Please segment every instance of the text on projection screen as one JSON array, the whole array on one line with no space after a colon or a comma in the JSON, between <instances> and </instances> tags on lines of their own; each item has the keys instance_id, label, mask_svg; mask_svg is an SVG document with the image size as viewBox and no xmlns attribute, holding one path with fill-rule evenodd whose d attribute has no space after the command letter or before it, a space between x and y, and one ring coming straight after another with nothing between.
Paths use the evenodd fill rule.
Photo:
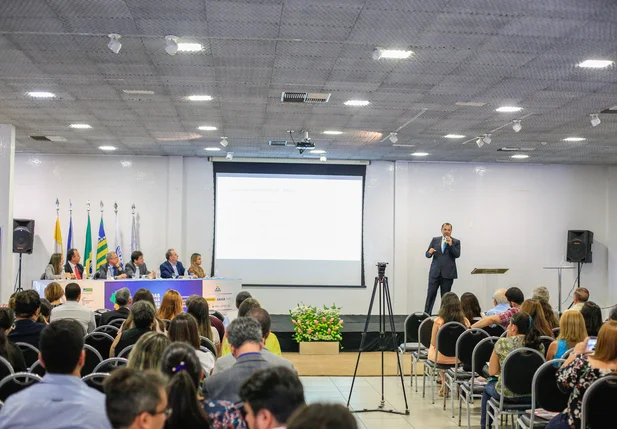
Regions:
<instances>
[{"instance_id":1,"label":"text on projection screen","mask_svg":"<svg viewBox=\"0 0 617 429\"><path fill-rule=\"evenodd\" d=\"M361 284L362 223L362 176L334 176L218 173L216 192L215 268L219 276L241 278L244 284L357 286Z\"/></svg>"}]
</instances>

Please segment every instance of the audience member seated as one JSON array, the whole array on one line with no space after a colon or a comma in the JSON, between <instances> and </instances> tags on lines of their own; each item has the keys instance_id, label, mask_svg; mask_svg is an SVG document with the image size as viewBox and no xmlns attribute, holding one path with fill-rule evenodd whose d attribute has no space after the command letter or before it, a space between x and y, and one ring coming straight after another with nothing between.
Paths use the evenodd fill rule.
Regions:
<instances>
[{"instance_id":1,"label":"audience member seated","mask_svg":"<svg viewBox=\"0 0 617 429\"><path fill-rule=\"evenodd\" d=\"M256 299L252 298L248 298L242 302L238 311L238 317L244 317L252 310L256 308L261 308L260 303ZM266 340L265 347L271 352L279 356L283 355L282 353L279 341L275 334L271 332ZM226 336L225 336L221 346L221 351L220 356L224 356L230 354L231 350Z\"/></svg>"},{"instance_id":2,"label":"audience member seated","mask_svg":"<svg viewBox=\"0 0 617 429\"><path fill-rule=\"evenodd\" d=\"M598 336L598 333L603 323L601 309L598 305L591 301L585 303L580 311L585 321L586 328L588 336Z\"/></svg>"},{"instance_id":3,"label":"audience member seated","mask_svg":"<svg viewBox=\"0 0 617 429\"><path fill-rule=\"evenodd\" d=\"M479 321L485 315L481 310L479 302L477 298L474 294L470 292L465 292L460 298L460 303L466 318L472 323Z\"/></svg>"},{"instance_id":4,"label":"audience member seated","mask_svg":"<svg viewBox=\"0 0 617 429\"><path fill-rule=\"evenodd\" d=\"M559 335L556 340L550 345L546 355L547 360L560 359L566 351L572 348L578 343L583 341L587 336L586 328L584 319L580 312L571 308L563 313L560 320L560 328Z\"/></svg>"},{"instance_id":5,"label":"audience member seated","mask_svg":"<svg viewBox=\"0 0 617 429\"><path fill-rule=\"evenodd\" d=\"M528 299L522 303L520 310L530 315L532 319L533 325L540 333L543 336L548 336L553 337L555 336L545 317L541 304L539 300L532 299Z\"/></svg>"},{"instance_id":6,"label":"audience member seated","mask_svg":"<svg viewBox=\"0 0 617 429\"><path fill-rule=\"evenodd\" d=\"M219 332L212 328L212 319L219 320L209 314L209 306L207 300L201 296L193 295L187 298L186 303L187 312L190 314L197 320L199 335L210 339L219 350L220 348L220 341Z\"/></svg>"},{"instance_id":7,"label":"audience member seated","mask_svg":"<svg viewBox=\"0 0 617 429\"><path fill-rule=\"evenodd\" d=\"M144 276L151 279L156 277L156 272L150 272L147 267L146 263L144 262L143 253L138 250L132 252L131 257L131 261L125 264L124 271L128 278L141 278ZM137 277L137 271L139 271L139 277Z\"/></svg>"},{"instance_id":8,"label":"audience member seated","mask_svg":"<svg viewBox=\"0 0 617 429\"><path fill-rule=\"evenodd\" d=\"M95 279L107 279L109 272L113 279L122 279L127 278L127 276L123 269L118 256L116 252L111 252L106 254L106 263L102 264L99 269L95 274Z\"/></svg>"},{"instance_id":9,"label":"audience member seated","mask_svg":"<svg viewBox=\"0 0 617 429\"><path fill-rule=\"evenodd\" d=\"M489 375L493 378L497 378L497 381L490 380L486 386L482 397L481 420L481 428L490 428L491 422L486 427L487 409L487 404L491 397L500 399L501 385L500 374L502 365L505 358L514 350L524 347L531 348L539 351L544 355L545 349L539 338L540 332L533 326L531 316L521 310L513 316L507 330L507 337L499 339L496 343L489 362ZM504 401L512 403L526 403L530 402L530 396L524 396L516 395L508 389L504 387Z\"/></svg>"},{"instance_id":10,"label":"audience member seated","mask_svg":"<svg viewBox=\"0 0 617 429\"><path fill-rule=\"evenodd\" d=\"M52 307L50 303L47 299L43 298L41 298L41 305L39 315L37 319L37 323L41 323L45 325L49 324L51 315Z\"/></svg>"},{"instance_id":11,"label":"audience member seated","mask_svg":"<svg viewBox=\"0 0 617 429\"><path fill-rule=\"evenodd\" d=\"M247 299L252 297L250 293L246 291L240 291L236 296L235 301L236 311L229 311L223 322L224 326L226 330L230 323L238 317L238 310L241 304Z\"/></svg>"},{"instance_id":12,"label":"audience member seated","mask_svg":"<svg viewBox=\"0 0 617 429\"><path fill-rule=\"evenodd\" d=\"M436 345L438 330L445 324L451 322L459 322L468 328L470 324L469 320L466 318L461 305L461 302L456 294L452 292L448 292L442 296L440 309L437 317L434 321L431 338L430 346L428 352L428 360L442 364L455 364L456 360L455 357L448 357L441 354L437 356ZM444 396L443 386L438 393L439 396ZM443 372L440 371L440 379L443 383Z\"/></svg>"},{"instance_id":13,"label":"audience member seated","mask_svg":"<svg viewBox=\"0 0 617 429\"><path fill-rule=\"evenodd\" d=\"M490 315L473 324L471 328L483 328L491 325L498 324L507 329L510 323L511 317L520 311L520 307L524 301L524 294L518 287L512 287L506 290L506 298L510 307L501 313Z\"/></svg>"},{"instance_id":14,"label":"audience member seated","mask_svg":"<svg viewBox=\"0 0 617 429\"><path fill-rule=\"evenodd\" d=\"M189 269L188 270L189 274L197 278L205 278L205 273L201 266L202 262L202 259L201 254L197 253L193 253L191 256L191 265Z\"/></svg>"},{"instance_id":15,"label":"audience member seated","mask_svg":"<svg viewBox=\"0 0 617 429\"><path fill-rule=\"evenodd\" d=\"M553 329L559 327L559 322L557 314L553 309L549 302L551 297L547 288L543 286L538 286L540 287L535 288L533 292L532 299L538 300L541 305L546 319L550 328Z\"/></svg>"},{"instance_id":16,"label":"audience member seated","mask_svg":"<svg viewBox=\"0 0 617 429\"><path fill-rule=\"evenodd\" d=\"M83 305L79 304L81 297L81 287L76 283L68 283L65 288L66 303L61 306L54 308L51 313L50 319L52 322L61 319L73 319L80 323L83 329L84 335L85 335L93 331L96 327L96 322L94 312Z\"/></svg>"},{"instance_id":17,"label":"audience member seated","mask_svg":"<svg viewBox=\"0 0 617 429\"><path fill-rule=\"evenodd\" d=\"M504 312L510 308L510 306L506 297L506 289L497 289L493 295L493 303L494 307L486 312L486 316L497 315Z\"/></svg>"},{"instance_id":18,"label":"audience member seated","mask_svg":"<svg viewBox=\"0 0 617 429\"><path fill-rule=\"evenodd\" d=\"M570 396L566 410L552 419L545 429L560 429L581 428L582 399L587 389L594 381L603 376L617 371L617 321L610 321L603 325L599 332L594 353L587 350L587 339L577 344L563 366L558 370L557 377L558 384L566 391L570 392ZM610 427L615 426L613 421Z\"/></svg>"},{"instance_id":19,"label":"audience member seated","mask_svg":"<svg viewBox=\"0 0 617 429\"><path fill-rule=\"evenodd\" d=\"M114 371L104 382L104 389L106 398L105 403L107 415L114 429L163 429L172 409L168 407L166 389L166 380L157 372L152 371L144 372L129 368L121 368Z\"/></svg>"},{"instance_id":20,"label":"audience member seated","mask_svg":"<svg viewBox=\"0 0 617 429\"><path fill-rule=\"evenodd\" d=\"M617 305L610 310L609 315L609 320L616 321L617 321Z\"/></svg>"},{"instance_id":21,"label":"audience member seated","mask_svg":"<svg viewBox=\"0 0 617 429\"><path fill-rule=\"evenodd\" d=\"M31 289L24 291L18 292L15 296L14 306L15 315L14 328L7 334L8 340L14 343L21 342L30 344L38 349L39 345L39 338L42 330L47 326L36 322L40 311L41 302L38 293Z\"/></svg>"},{"instance_id":22,"label":"audience member seated","mask_svg":"<svg viewBox=\"0 0 617 429\"><path fill-rule=\"evenodd\" d=\"M199 390L199 386L204 377L204 373L194 349L188 344L179 342L171 344L163 354L161 368L162 372L169 377L167 389L169 404L173 411L165 429L206 428L244 429L246 426L238 409L230 402L204 400Z\"/></svg>"},{"instance_id":23,"label":"audience member seated","mask_svg":"<svg viewBox=\"0 0 617 429\"><path fill-rule=\"evenodd\" d=\"M105 411L105 395L89 387L80 378L80 373L85 361L83 333L81 325L73 320L58 320L45 327L41 334L39 360L47 372L42 381L10 396L0 411L0 426L4 429L45 428L54 429L69 428L107 429L111 427Z\"/></svg>"},{"instance_id":24,"label":"audience member seated","mask_svg":"<svg viewBox=\"0 0 617 429\"><path fill-rule=\"evenodd\" d=\"M119 319L127 319L130 313L130 308L129 308L132 303L132 299L130 291L128 288L125 287L120 289L115 292L115 303L118 307L116 310L108 311L102 314L100 324L102 325L106 325L114 320Z\"/></svg>"},{"instance_id":25,"label":"audience member seated","mask_svg":"<svg viewBox=\"0 0 617 429\"><path fill-rule=\"evenodd\" d=\"M17 294L17 292L14 292L10 297L7 305L8 305L9 309L10 307L14 312L15 310L15 298Z\"/></svg>"},{"instance_id":26,"label":"audience member seated","mask_svg":"<svg viewBox=\"0 0 617 429\"><path fill-rule=\"evenodd\" d=\"M127 347L136 343L141 336L151 331L155 316L155 310L151 303L144 300L138 302L133 305L131 314L133 318L133 328L123 331L117 344L111 346L110 353L112 357L123 350Z\"/></svg>"},{"instance_id":27,"label":"audience member seated","mask_svg":"<svg viewBox=\"0 0 617 429\"><path fill-rule=\"evenodd\" d=\"M166 261L160 265L160 272L161 278L183 278L185 274L185 270L182 264L178 259L178 255L174 249L170 249L165 253Z\"/></svg>"},{"instance_id":28,"label":"audience member seated","mask_svg":"<svg viewBox=\"0 0 617 429\"><path fill-rule=\"evenodd\" d=\"M357 421L348 408L340 404L314 403L297 411L290 419L286 429L358 429ZM387 428L387 424L382 426Z\"/></svg>"},{"instance_id":29,"label":"audience member seated","mask_svg":"<svg viewBox=\"0 0 617 429\"><path fill-rule=\"evenodd\" d=\"M147 369L159 370L161 361L162 355L171 342L168 337L164 334L156 332L148 332L140 337L129 355L127 367L139 370L149 370Z\"/></svg>"},{"instance_id":30,"label":"audience member seated","mask_svg":"<svg viewBox=\"0 0 617 429\"><path fill-rule=\"evenodd\" d=\"M181 313L172 320L168 332L169 339L173 342L184 342L192 346L195 350L205 374L209 375L212 371L215 365L216 357L210 352L205 352L200 349L200 339L197 324L197 322L193 316L187 313Z\"/></svg>"},{"instance_id":31,"label":"audience member seated","mask_svg":"<svg viewBox=\"0 0 617 429\"><path fill-rule=\"evenodd\" d=\"M284 428L290 417L295 411L305 406L303 386L295 371L282 367L273 367L256 371L241 385L239 394L245 410L245 420L249 429L269 429Z\"/></svg>"},{"instance_id":32,"label":"audience member seated","mask_svg":"<svg viewBox=\"0 0 617 429\"><path fill-rule=\"evenodd\" d=\"M225 400L235 403L239 401L239 389L242 382L257 370L271 366L269 362L264 359L260 353L264 344L261 326L255 319L248 317L239 317L230 324L227 330L227 337L233 354L236 359L236 363L231 368L209 377L205 380L203 390L205 397L211 400Z\"/></svg>"},{"instance_id":33,"label":"audience member seated","mask_svg":"<svg viewBox=\"0 0 617 429\"><path fill-rule=\"evenodd\" d=\"M43 279L48 280L55 280L64 279L65 275L63 269L64 261L62 253L55 253L51 255L49 263L46 267Z\"/></svg>"},{"instance_id":34,"label":"audience member seated","mask_svg":"<svg viewBox=\"0 0 617 429\"><path fill-rule=\"evenodd\" d=\"M80 263L81 257L77 249L72 248L68 250L67 255L67 261L64 267L64 272L70 274L70 279L79 280L84 279L84 267Z\"/></svg>"},{"instance_id":35,"label":"audience member seated","mask_svg":"<svg viewBox=\"0 0 617 429\"><path fill-rule=\"evenodd\" d=\"M588 300L590 295L588 289L584 288L578 288L574 291L574 295L573 300L574 304L571 308L576 310L581 311L583 307Z\"/></svg>"},{"instance_id":36,"label":"audience member seated","mask_svg":"<svg viewBox=\"0 0 617 429\"><path fill-rule=\"evenodd\" d=\"M46 299L51 303L52 309L63 304L61 300L64 296L64 290L60 284L56 282L50 282L46 287L44 291L44 295Z\"/></svg>"},{"instance_id":37,"label":"audience member seated","mask_svg":"<svg viewBox=\"0 0 617 429\"><path fill-rule=\"evenodd\" d=\"M9 341L7 335L11 332L15 318L13 311L9 308L0 308L0 356L8 360L15 372L27 371L27 368L23 354L18 346Z\"/></svg>"},{"instance_id":38,"label":"audience member seated","mask_svg":"<svg viewBox=\"0 0 617 429\"><path fill-rule=\"evenodd\" d=\"M251 317L259 322L261 326L264 342L267 343L268 336L271 335L271 318L269 314L265 309L255 308L248 313L247 317ZM294 370L292 362L284 358L269 351L265 345L261 352L262 357L273 366L282 366ZM233 366L236 361L235 357L231 353L219 358L216 362L213 373L214 374L221 372Z\"/></svg>"},{"instance_id":39,"label":"audience member seated","mask_svg":"<svg viewBox=\"0 0 617 429\"><path fill-rule=\"evenodd\" d=\"M165 293L162 298L160 306L157 313L157 317L163 320L171 320L179 314L183 313L183 303L181 294L177 291L172 289L168 289Z\"/></svg>"}]
</instances>

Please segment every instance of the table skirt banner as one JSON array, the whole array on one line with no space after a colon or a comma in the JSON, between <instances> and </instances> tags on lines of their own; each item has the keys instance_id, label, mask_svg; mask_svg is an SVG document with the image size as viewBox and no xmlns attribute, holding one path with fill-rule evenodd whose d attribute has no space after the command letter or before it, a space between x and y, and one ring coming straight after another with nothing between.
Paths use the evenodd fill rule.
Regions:
<instances>
[{"instance_id":1,"label":"table skirt banner","mask_svg":"<svg viewBox=\"0 0 617 429\"><path fill-rule=\"evenodd\" d=\"M98 309L104 308L104 293L103 282L99 280L35 280L32 285L32 289L36 290L39 294L41 298L44 298L44 290L49 283L55 282L61 285L64 290L68 283L78 283L82 289L81 304L94 311ZM65 298L63 297L61 302L65 302Z\"/></svg>"},{"instance_id":2,"label":"table skirt banner","mask_svg":"<svg viewBox=\"0 0 617 429\"><path fill-rule=\"evenodd\" d=\"M142 288L149 289L153 296L156 308L159 308L164 295L168 290L172 289L178 291L182 297L183 306L183 310L186 311L185 302L188 297L192 295L202 295L202 280L197 280L181 279L177 280L167 279L159 280L117 280L104 282L104 297L105 303L104 308L111 310L115 309L115 293L120 289L125 287L129 289L133 297L136 291Z\"/></svg>"}]
</instances>

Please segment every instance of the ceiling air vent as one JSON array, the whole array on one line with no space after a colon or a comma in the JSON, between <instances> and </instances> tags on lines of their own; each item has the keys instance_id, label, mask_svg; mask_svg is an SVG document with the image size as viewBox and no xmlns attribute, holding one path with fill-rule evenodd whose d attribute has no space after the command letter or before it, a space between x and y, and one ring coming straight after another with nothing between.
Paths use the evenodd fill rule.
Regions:
<instances>
[{"instance_id":1,"label":"ceiling air vent","mask_svg":"<svg viewBox=\"0 0 617 429\"><path fill-rule=\"evenodd\" d=\"M282 92L281 100L282 102L299 103L310 103L315 104L320 103L324 103L328 102L331 95L330 93L316 93L294 92Z\"/></svg>"},{"instance_id":2,"label":"ceiling air vent","mask_svg":"<svg viewBox=\"0 0 617 429\"><path fill-rule=\"evenodd\" d=\"M611 107L600 112L600 113L605 114L617 114L617 106L613 106Z\"/></svg>"},{"instance_id":3,"label":"ceiling air vent","mask_svg":"<svg viewBox=\"0 0 617 429\"><path fill-rule=\"evenodd\" d=\"M270 146L286 146L288 145L288 141L284 140L270 140L269 143Z\"/></svg>"},{"instance_id":4,"label":"ceiling air vent","mask_svg":"<svg viewBox=\"0 0 617 429\"><path fill-rule=\"evenodd\" d=\"M61 136L37 136L33 135L35 136L30 136L33 140L40 141L65 142L67 141L67 139Z\"/></svg>"}]
</instances>

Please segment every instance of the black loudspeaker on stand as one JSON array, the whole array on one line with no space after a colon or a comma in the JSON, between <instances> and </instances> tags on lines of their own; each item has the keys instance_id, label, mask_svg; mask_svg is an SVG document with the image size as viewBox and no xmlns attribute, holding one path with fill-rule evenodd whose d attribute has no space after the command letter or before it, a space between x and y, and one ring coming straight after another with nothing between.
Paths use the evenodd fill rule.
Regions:
<instances>
[{"instance_id":1,"label":"black loudspeaker on stand","mask_svg":"<svg viewBox=\"0 0 617 429\"><path fill-rule=\"evenodd\" d=\"M15 285L14 291L18 292L23 290L21 283L22 273L22 257L24 253L31 254L33 250L34 238L34 229L35 221L30 219L13 219L13 253L19 253L19 261L16 284Z\"/></svg>"},{"instance_id":2,"label":"black loudspeaker on stand","mask_svg":"<svg viewBox=\"0 0 617 429\"><path fill-rule=\"evenodd\" d=\"M381 352L381 401L377 409L372 409L354 410L353 413L370 412L382 412L394 414L406 415L410 414L407 400L402 368L398 353L396 357L401 384L405 405L405 411L401 412L393 410L384 409L385 405L384 384L384 354L386 346L386 310L388 316L392 337L392 343L396 352L397 340L392 303L388 282L388 278L384 276L387 263L377 263L378 271L378 275L375 279L365 324L362 336L356 364L346 407L350 406L351 399L356 378L361 355L363 351L368 330L371 314L375 299L376 294L378 289L379 311L379 345Z\"/></svg>"}]
</instances>

